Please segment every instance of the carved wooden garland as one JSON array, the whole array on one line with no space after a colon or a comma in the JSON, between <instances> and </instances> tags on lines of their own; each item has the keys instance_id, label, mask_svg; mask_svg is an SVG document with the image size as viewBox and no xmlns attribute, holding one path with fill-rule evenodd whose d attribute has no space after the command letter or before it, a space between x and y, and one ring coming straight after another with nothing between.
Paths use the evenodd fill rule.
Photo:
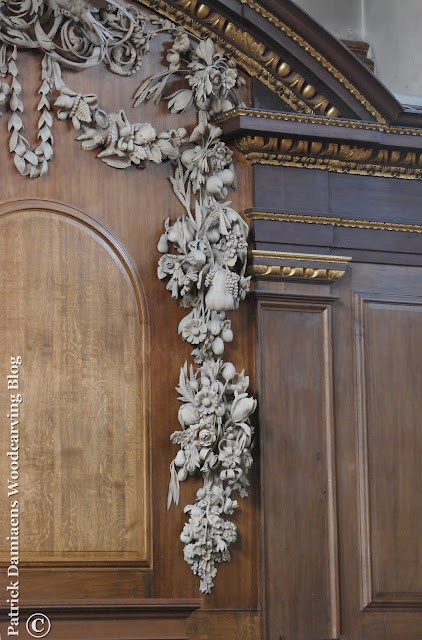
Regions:
<instances>
[{"instance_id":1,"label":"carved wooden garland","mask_svg":"<svg viewBox=\"0 0 422 640\"><path fill-rule=\"evenodd\" d=\"M226 318L226 312L237 308L248 292L250 278L245 277L248 226L226 200L229 187L235 187L233 153L221 140L222 131L211 122L212 116L240 105L235 89L243 84L234 63L215 50L212 40L194 42L183 28L129 5L122 6L113 0L93 3L67 0L0 0L0 76L5 79L0 88L0 108L9 111L10 150L19 174L33 178L46 175L53 152L51 97L54 90L60 94L55 102L59 119L69 119L77 130L84 150L101 149L97 157L114 168L145 167L149 161L160 163L167 159L175 161L175 172L170 181L185 212L172 224L168 219L157 249L163 254L158 264L158 278L167 281L167 288L183 308L192 309L179 325L179 334L194 347L192 352L197 368L183 364L177 389L182 406L179 411L180 430L174 432L170 439L181 448L170 466L171 474L167 505L179 502L179 482L194 474L202 474L203 486L197 492L195 504L184 507L189 517L181 535L186 560L200 580L200 591L211 593L218 563L230 560L229 546L237 537L236 525L225 518L239 506L231 495L236 489L242 497L247 495L247 473L252 463L251 450L253 431L249 418L256 406L256 401L248 395L249 378L222 359L225 345L233 340L230 320ZM113 73L127 76L137 72L151 40L161 31L172 35L172 44L167 53L168 69L145 81L135 95L135 106L148 99L167 100L172 113L181 113L193 104L198 112L198 124L190 135L183 128L159 133L148 123L130 123L123 111L108 114L100 108L95 94L81 95L69 88L62 79L61 63L82 69L104 62ZM23 135L21 88L18 79L18 48L43 50L41 77L37 147L32 151ZM186 87L164 97L165 86L175 73L187 79Z\"/></svg>"}]
</instances>

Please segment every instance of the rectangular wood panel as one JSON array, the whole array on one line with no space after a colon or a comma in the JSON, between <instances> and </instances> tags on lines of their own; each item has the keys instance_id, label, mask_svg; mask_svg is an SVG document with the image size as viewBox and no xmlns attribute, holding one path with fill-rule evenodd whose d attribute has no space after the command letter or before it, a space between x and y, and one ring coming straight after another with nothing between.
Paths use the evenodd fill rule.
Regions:
<instances>
[{"instance_id":1,"label":"rectangular wood panel","mask_svg":"<svg viewBox=\"0 0 422 640\"><path fill-rule=\"evenodd\" d=\"M260 418L261 429L264 506L264 549L266 620L268 640L278 640L283 637L301 640L338 637L337 533L333 455L330 311L325 305L306 302L293 304L281 300L277 302L261 301L259 325L261 384L260 394L261 410Z\"/></svg>"},{"instance_id":2,"label":"rectangular wood panel","mask_svg":"<svg viewBox=\"0 0 422 640\"><path fill-rule=\"evenodd\" d=\"M422 298L375 295L355 296L355 318L359 460L359 493L362 568L362 607L384 607L422 609L422 549L421 545L422 517L422 469L421 464L422 442L421 418L422 412Z\"/></svg>"}]
</instances>

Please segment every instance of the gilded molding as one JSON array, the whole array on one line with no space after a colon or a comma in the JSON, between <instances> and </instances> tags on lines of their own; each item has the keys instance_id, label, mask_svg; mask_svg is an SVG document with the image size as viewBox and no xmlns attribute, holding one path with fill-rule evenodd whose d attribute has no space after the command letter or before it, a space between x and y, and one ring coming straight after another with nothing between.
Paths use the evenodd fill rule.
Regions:
<instances>
[{"instance_id":1,"label":"gilded molding","mask_svg":"<svg viewBox=\"0 0 422 640\"><path fill-rule=\"evenodd\" d=\"M321 268L297 267L278 265L268 265L254 264L249 267L249 274L256 276L271 276L275 277L288 278L328 280L330 281L337 280L344 276L345 271L341 270Z\"/></svg>"},{"instance_id":2,"label":"gilded molding","mask_svg":"<svg viewBox=\"0 0 422 640\"><path fill-rule=\"evenodd\" d=\"M329 225L341 227L358 228L393 231L399 232L422 233L422 225L417 225L378 221L373 221L350 219L345 219L337 217L325 216L315 216L299 214L278 213L266 212L254 212L246 213L250 220L261 219L302 223Z\"/></svg>"},{"instance_id":3,"label":"gilded molding","mask_svg":"<svg viewBox=\"0 0 422 640\"><path fill-rule=\"evenodd\" d=\"M285 61L281 59L279 55L270 50L253 36L238 27L224 16L216 12L214 8L199 0L173 0L179 9L164 0L138 0L139 3L164 16L176 23L181 24L189 31L201 39L211 38L219 49L223 51L227 57L233 58L251 77L256 77L274 92L296 112L336 117L341 114L332 104Z\"/></svg>"},{"instance_id":4,"label":"gilded molding","mask_svg":"<svg viewBox=\"0 0 422 640\"><path fill-rule=\"evenodd\" d=\"M237 140L236 144L251 165L258 164L326 170L339 173L422 180L422 154L418 152L381 149L372 147L360 147L334 142L313 141L308 139L301 139L254 136L245 136Z\"/></svg>"},{"instance_id":5,"label":"gilded molding","mask_svg":"<svg viewBox=\"0 0 422 640\"><path fill-rule=\"evenodd\" d=\"M336 263L334 262L345 263L350 262L353 258L347 256L312 254L297 253L262 250L251 250L250 255L254 258L268 258L284 260L307 261Z\"/></svg>"},{"instance_id":6,"label":"gilded molding","mask_svg":"<svg viewBox=\"0 0 422 640\"><path fill-rule=\"evenodd\" d=\"M323 66L331 74L353 95L378 122L383 123L387 122L382 116L346 77L337 69L321 54L300 36L273 14L255 0L240 0L242 4L245 4L258 13L267 20L276 26L285 33Z\"/></svg>"},{"instance_id":7,"label":"gilded molding","mask_svg":"<svg viewBox=\"0 0 422 640\"><path fill-rule=\"evenodd\" d=\"M391 126L386 124L371 122L367 122L356 120L304 115L296 113L287 113L246 108L239 107L219 115L214 119L217 124L221 124L238 116L245 116L290 122L296 122L306 124L313 124L330 126L354 129L376 131L378 132L403 135L422 136L422 129L416 129L404 127Z\"/></svg>"}]
</instances>

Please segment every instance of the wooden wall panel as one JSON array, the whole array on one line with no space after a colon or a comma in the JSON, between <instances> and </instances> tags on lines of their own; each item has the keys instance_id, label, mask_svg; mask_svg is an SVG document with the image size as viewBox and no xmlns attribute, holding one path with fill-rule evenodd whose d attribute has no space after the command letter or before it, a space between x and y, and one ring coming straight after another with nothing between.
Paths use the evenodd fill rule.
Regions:
<instances>
[{"instance_id":1,"label":"wooden wall panel","mask_svg":"<svg viewBox=\"0 0 422 640\"><path fill-rule=\"evenodd\" d=\"M422 497L416 488L422 486L422 470L420 462L422 447L422 434L420 430L422 370L419 364L422 360L422 298L379 295L355 295L355 330L356 342L359 463L362 573L362 594L364 607L422 607L422 552L420 542L422 527Z\"/></svg>"},{"instance_id":2,"label":"wooden wall panel","mask_svg":"<svg viewBox=\"0 0 422 640\"><path fill-rule=\"evenodd\" d=\"M263 551L265 626L265 639L276 640L283 637L301 640L338 637L339 614L337 560L337 535L332 408L330 307L326 304L304 299L296 303L284 301L282 294L277 301L268 301L263 293L259 301L260 423L261 427L263 503Z\"/></svg>"},{"instance_id":3,"label":"wooden wall panel","mask_svg":"<svg viewBox=\"0 0 422 640\"><path fill-rule=\"evenodd\" d=\"M108 167L95 157L97 152L84 152L71 125L54 120L55 154L47 176L36 180L20 178L5 145L0 154L2 185L0 211L10 210L14 201L43 202L46 208L72 207L98 222L120 242L134 264L145 296L146 313L149 319L150 349L148 356L148 371L151 379L147 418L151 441L151 460L153 564L154 576L133 566L120 571L116 577L90 566L91 581L81 591L82 597L96 597L99 588L104 597L115 598L117 578L120 597L196 598L199 594L199 581L183 558L183 544L179 539L186 517L181 506L192 502L197 486L194 479L181 486L181 505L166 512L169 465L178 449L168 440L171 432L178 428L177 412L180 405L175 389L180 367L190 356L190 345L183 343L177 333L178 324L186 312L178 306L155 273L160 255L156 248L166 218L176 219L182 212L168 179L173 170L171 164L151 165L144 171L133 169L119 171ZM197 122L193 109L182 115L170 114L166 103L156 106L149 103L133 110L132 96L143 79L163 69L161 62L165 36L151 42L151 54L145 59L140 73L128 78L117 77L101 66L79 73L64 71L65 81L79 92L97 94L101 105L109 111L124 109L132 122L152 122L159 131L182 126L192 129ZM239 538L233 547L232 561L220 567L213 594L203 598L203 608L215 610L256 610L258 605L257 522L257 468L252 470L250 497L240 501L240 509L233 517L239 529ZM248 301L232 316L234 340L225 357L251 376L251 390L254 391L254 344L250 337L254 331L254 306ZM23 587L33 594L38 587L41 598L53 593L60 599L77 598L82 570L47 573L40 567L36 577L32 569L24 570ZM27 138L32 141L37 119L35 108L41 61L40 56L22 53L19 58L25 108L24 118ZM239 152L235 152L239 189L230 194L235 208L241 212L251 204L251 170ZM7 140L7 119L0 118L0 133L3 140Z\"/></svg>"}]
</instances>

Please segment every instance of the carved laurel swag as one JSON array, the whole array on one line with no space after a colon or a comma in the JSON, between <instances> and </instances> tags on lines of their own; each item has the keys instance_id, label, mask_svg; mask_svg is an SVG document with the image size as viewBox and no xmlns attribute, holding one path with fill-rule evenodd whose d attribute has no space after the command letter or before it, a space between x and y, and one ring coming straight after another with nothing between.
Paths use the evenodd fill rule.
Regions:
<instances>
[{"instance_id":1,"label":"carved laurel swag","mask_svg":"<svg viewBox=\"0 0 422 640\"><path fill-rule=\"evenodd\" d=\"M192 353L196 367L183 364L177 389L182 404L178 413L180 428L171 435L171 441L181 447L170 466L168 505L179 502L179 484L190 476L201 474L204 486L197 491L195 504L184 507L189 519L181 534L185 559L200 578L200 591L211 593L218 563L230 560L229 546L237 539L237 527L226 518L239 506L232 495L236 490L241 497L247 494L253 432L250 419L257 402L248 394L249 378L222 358L225 347L234 338L227 312L237 309L249 290L250 278L245 276L248 227L227 198L229 189L236 186L233 153L221 139L222 131L212 123L212 117L242 104L236 92L243 82L233 63L216 50L211 40L196 41L182 28L133 6L111 1L29 0L0 1L0 113L9 112L10 150L14 155L15 165L21 175L33 178L45 175L53 155L52 108L53 93L59 94L54 103L59 119L69 121L78 132L78 139L85 151L99 150L98 157L109 166L121 169L146 167L149 162L174 161L174 176L170 178L174 192L184 210L176 221L167 220L157 248L164 255L159 259L158 276L182 307L190 310L179 325L179 335L194 347ZM153 38L164 31L172 38L166 52L168 68L143 82L136 93L134 107L151 98L156 103L167 99L169 110L177 115L194 106L198 114L198 124L190 134L183 127L158 133L151 123L130 123L124 111L110 114L100 107L95 94L80 94L64 83L62 71L65 66L82 69L104 62L112 72L125 76L137 73ZM33 151L23 134L22 105L17 52L21 48L42 50L42 56L37 145ZM186 85L172 93L167 93L173 77L183 78Z\"/></svg>"}]
</instances>

